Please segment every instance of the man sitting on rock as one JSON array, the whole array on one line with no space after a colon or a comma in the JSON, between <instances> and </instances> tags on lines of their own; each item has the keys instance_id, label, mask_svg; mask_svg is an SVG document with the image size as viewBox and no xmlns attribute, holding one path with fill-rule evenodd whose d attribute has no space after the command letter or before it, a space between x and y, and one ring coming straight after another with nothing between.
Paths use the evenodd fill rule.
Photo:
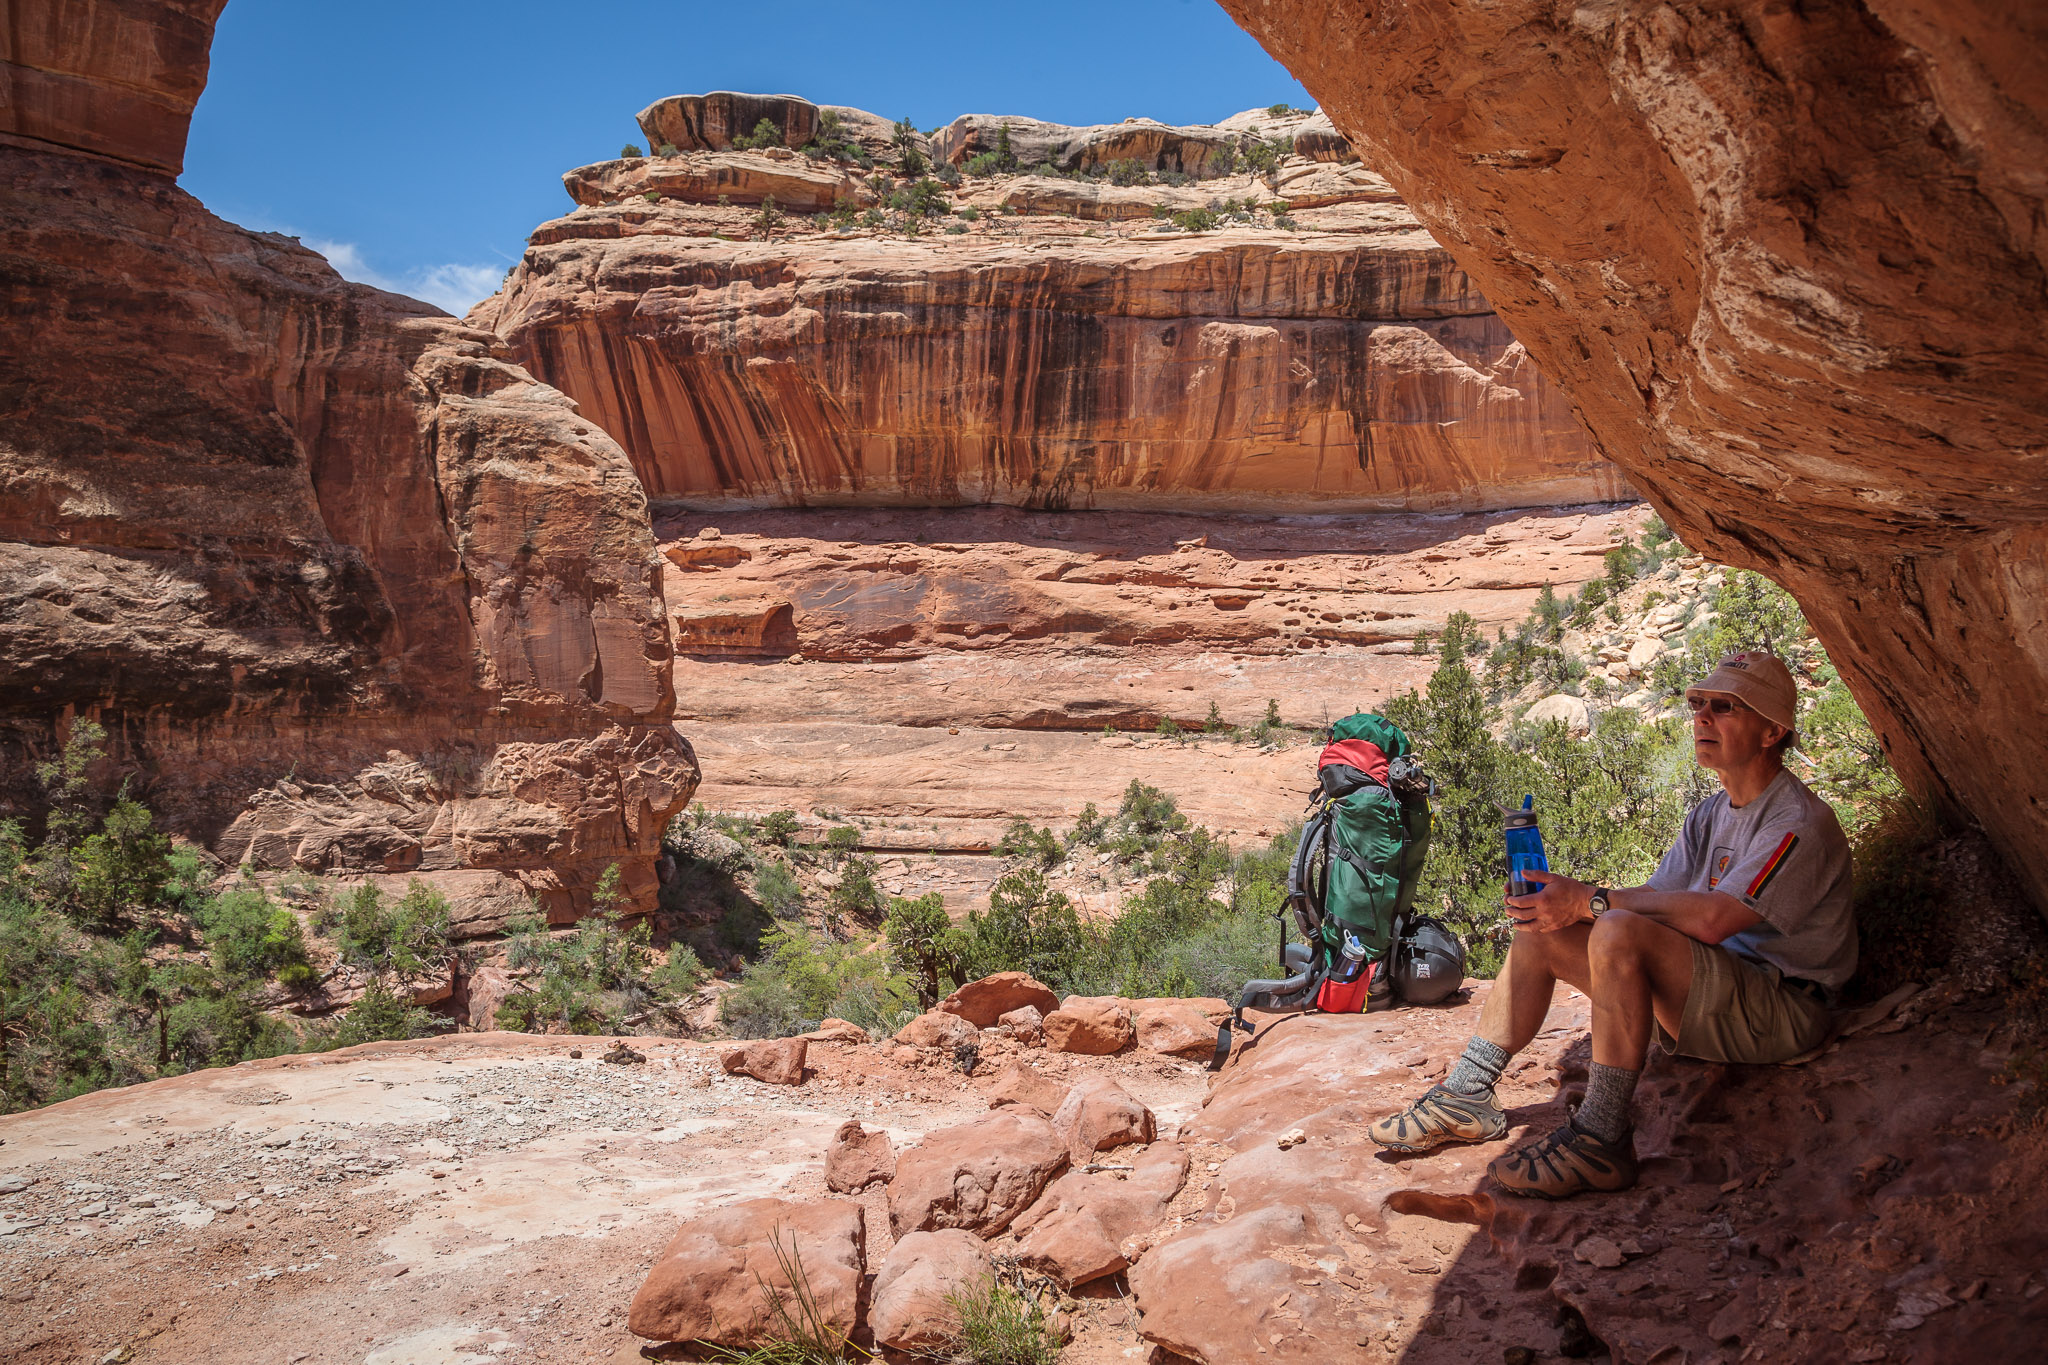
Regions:
<instances>
[{"instance_id":1,"label":"man sitting on rock","mask_svg":"<svg viewBox=\"0 0 2048 1365\"><path fill-rule=\"evenodd\" d=\"M1772 1064L1811 1050L1826 1036L1828 1005L1855 967L1857 943L1850 907L1850 851L1833 810L1784 768L1784 754L1795 742L1795 687L1785 663L1764 652L1733 655L1688 693L1696 761L1716 773L1724 789L1697 806L1646 886L1610 889L1547 873L1529 872L1538 892L1506 899L1516 927L1509 953L1483 1009L1479 1028L1452 1072L1408 1109L1372 1125L1373 1141L1398 1151L1421 1151L1449 1141L1484 1142L1504 1135L1508 1122L1494 1092L1504 1067L1541 1029L1559 979L1584 991L1592 1003L1592 1061L1585 1095L1566 1124L1540 1141L1491 1162L1493 1179L1512 1193L1552 1198L1628 1188L1637 1178L1629 1105L1654 1030L1664 1051L1718 1062Z\"/></svg>"}]
</instances>

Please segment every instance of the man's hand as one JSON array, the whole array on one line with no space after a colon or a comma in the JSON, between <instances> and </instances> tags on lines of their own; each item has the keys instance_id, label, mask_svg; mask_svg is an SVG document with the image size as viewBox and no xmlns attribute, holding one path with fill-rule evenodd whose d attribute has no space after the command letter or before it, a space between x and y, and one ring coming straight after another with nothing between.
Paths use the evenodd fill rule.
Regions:
<instances>
[{"instance_id":1,"label":"man's hand","mask_svg":"<svg viewBox=\"0 0 2048 1365\"><path fill-rule=\"evenodd\" d=\"M1545 871L1530 870L1523 873L1524 880L1539 883L1539 889L1533 894L1522 896L1506 895L1506 901L1512 922L1519 928L1539 932L1551 932L1591 919L1590 900L1592 885Z\"/></svg>"}]
</instances>

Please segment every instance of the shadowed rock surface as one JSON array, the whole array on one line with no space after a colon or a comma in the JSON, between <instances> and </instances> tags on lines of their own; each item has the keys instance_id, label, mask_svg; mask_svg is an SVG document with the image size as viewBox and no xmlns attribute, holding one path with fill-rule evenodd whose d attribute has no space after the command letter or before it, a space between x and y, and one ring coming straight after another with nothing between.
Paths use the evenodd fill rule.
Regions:
<instances>
[{"instance_id":1,"label":"shadowed rock surface","mask_svg":"<svg viewBox=\"0 0 2048 1365\"><path fill-rule=\"evenodd\" d=\"M2048 692L2048 349L2040 326L2048 268L2040 168L2048 156L2048 30L2038 7L1838 0L1788 9L1754 0L1720 6L1623 4L1563 11L1527 0L1476 8L1440 0L1223 0L1225 8L1287 66L1481 287L1544 372L1567 390L1603 451L1625 468L1692 548L1769 574L1794 592L1910 785L1966 806L2048 908L2048 734L2039 699Z\"/></svg>"}]
</instances>

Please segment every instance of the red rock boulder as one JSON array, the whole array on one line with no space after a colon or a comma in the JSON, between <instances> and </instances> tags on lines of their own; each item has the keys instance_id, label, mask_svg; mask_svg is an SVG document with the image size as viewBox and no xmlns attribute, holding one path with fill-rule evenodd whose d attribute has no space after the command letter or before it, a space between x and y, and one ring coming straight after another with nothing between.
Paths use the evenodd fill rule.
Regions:
<instances>
[{"instance_id":1,"label":"red rock boulder","mask_svg":"<svg viewBox=\"0 0 2048 1365\"><path fill-rule=\"evenodd\" d=\"M1028 1005L1004 1013L999 1017L998 1026L1019 1042L1027 1046L1036 1046L1043 1041L1043 1014L1037 1007Z\"/></svg>"},{"instance_id":2,"label":"red rock boulder","mask_svg":"<svg viewBox=\"0 0 2048 1365\"><path fill-rule=\"evenodd\" d=\"M1073 997L1068 998L1044 1018L1045 1045L1052 1051L1090 1055L1111 1055L1129 1045L1135 1035L1131 1012L1122 1001L1114 997Z\"/></svg>"},{"instance_id":3,"label":"red rock boulder","mask_svg":"<svg viewBox=\"0 0 2048 1365\"><path fill-rule=\"evenodd\" d=\"M723 1055L720 1063L727 1074L746 1075L766 1083L782 1085L799 1085L804 1077L808 1042L802 1037L749 1041Z\"/></svg>"},{"instance_id":4,"label":"red rock boulder","mask_svg":"<svg viewBox=\"0 0 2048 1365\"><path fill-rule=\"evenodd\" d=\"M963 1044L977 1042L979 1030L972 1023L958 1015L935 1009L917 1016L894 1035L894 1041L906 1046L951 1049Z\"/></svg>"},{"instance_id":5,"label":"red rock boulder","mask_svg":"<svg viewBox=\"0 0 2048 1365\"><path fill-rule=\"evenodd\" d=\"M945 1348L961 1330L961 1314L946 1300L992 1275L991 1262L980 1238L958 1229L912 1232L895 1243L874 1279L867 1322L878 1345L909 1351L930 1351Z\"/></svg>"},{"instance_id":6,"label":"red rock boulder","mask_svg":"<svg viewBox=\"0 0 2048 1365\"><path fill-rule=\"evenodd\" d=\"M1078 1165L1091 1159L1095 1152L1132 1143L1150 1143L1155 1135L1155 1120L1151 1111L1106 1077L1094 1076L1084 1079L1069 1090L1050 1121L1066 1147L1070 1161Z\"/></svg>"},{"instance_id":7,"label":"red rock boulder","mask_svg":"<svg viewBox=\"0 0 2048 1365\"><path fill-rule=\"evenodd\" d=\"M801 1036L808 1041L863 1045L872 1041L867 1032L859 1026L843 1019L828 1017L820 1022L819 1028Z\"/></svg>"},{"instance_id":8,"label":"red rock boulder","mask_svg":"<svg viewBox=\"0 0 2048 1365\"><path fill-rule=\"evenodd\" d=\"M896 1171L896 1152L888 1133L882 1130L866 1131L858 1120L849 1120L837 1130L825 1156L825 1178L828 1188L839 1193L855 1193L874 1183L891 1179Z\"/></svg>"},{"instance_id":9,"label":"red rock boulder","mask_svg":"<svg viewBox=\"0 0 2048 1365\"><path fill-rule=\"evenodd\" d=\"M1153 1231L1164 1221L1168 1206L1186 1179L1189 1155L1178 1143L1160 1143L1139 1154L1128 1177L1121 1180L1108 1173L1086 1174L1073 1170L1060 1177L1032 1207L1013 1224L1011 1232L1020 1238L1019 1259L1070 1288L1127 1268L1138 1252L1133 1240Z\"/></svg>"},{"instance_id":10,"label":"red rock boulder","mask_svg":"<svg viewBox=\"0 0 2048 1365\"><path fill-rule=\"evenodd\" d=\"M1004 1014L1027 1006L1036 1008L1042 1016L1058 1007L1057 998L1051 990L1025 972L1006 970L963 985L939 1003L939 1010L965 1018L978 1029L994 1027Z\"/></svg>"},{"instance_id":11,"label":"red rock boulder","mask_svg":"<svg viewBox=\"0 0 2048 1365\"><path fill-rule=\"evenodd\" d=\"M890 1224L899 1239L914 1231L961 1228L989 1238L1002 1232L1069 1162L1064 1143L1049 1121L1018 1108L998 1110L965 1124L938 1130L901 1155L888 1194Z\"/></svg>"},{"instance_id":12,"label":"red rock boulder","mask_svg":"<svg viewBox=\"0 0 2048 1365\"><path fill-rule=\"evenodd\" d=\"M849 1338L857 1325L858 1294L865 1271L865 1227L860 1206L844 1199L804 1204L762 1197L730 1205L686 1222L662 1253L630 1304L627 1327L637 1336L658 1341L696 1340L744 1349L768 1340L776 1333L777 1319L765 1290L790 1294L792 1285L783 1263L797 1258L824 1325Z\"/></svg>"},{"instance_id":13,"label":"red rock boulder","mask_svg":"<svg viewBox=\"0 0 2048 1365\"><path fill-rule=\"evenodd\" d=\"M1214 999L1158 999L1127 1001L1133 1016L1136 1041L1145 1050L1164 1055L1207 1058L1214 1053L1217 1027L1229 1010L1222 1000Z\"/></svg>"}]
</instances>

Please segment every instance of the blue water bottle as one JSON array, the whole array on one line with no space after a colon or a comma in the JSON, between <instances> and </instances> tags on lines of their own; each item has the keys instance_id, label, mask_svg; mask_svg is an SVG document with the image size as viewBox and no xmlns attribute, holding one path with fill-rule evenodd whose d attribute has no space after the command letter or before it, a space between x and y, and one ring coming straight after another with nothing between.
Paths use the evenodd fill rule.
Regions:
<instances>
[{"instance_id":1,"label":"blue water bottle","mask_svg":"<svg viewBox=\"0 0 2048 1365\"><path fill-rule=\"evenodd\" d=\"M1504 830L1511 895L1518 896L1534 894L1540 889L1539 884L1525 879L1524 873L1531 870L1548 871L1540 830L1533 808L1533 795L1526 795L1520 809L1504 806Z\"/></svg>"}]
</instances>

